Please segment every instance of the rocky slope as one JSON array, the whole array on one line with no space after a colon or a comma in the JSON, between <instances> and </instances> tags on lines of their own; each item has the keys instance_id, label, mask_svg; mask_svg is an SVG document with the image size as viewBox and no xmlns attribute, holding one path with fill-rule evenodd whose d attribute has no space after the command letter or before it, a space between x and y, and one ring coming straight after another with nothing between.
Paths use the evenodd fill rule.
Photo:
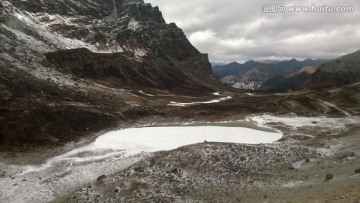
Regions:
<instances>
[{"instance_id":1,"label":"rocky slope","mask_svg":"<svg viewBox=\"0 0 360 203\"><path fill-rule=\"evenodd\" d=\"M282 76L274 77L268 80L259 87L258 90L262 91L271 92L285 92L289 90L295 90L295 89L303 87L305 83L309 81L314 73L316 72L317 68L316 66L306 66L295 72L289 74L285 76Z\"/></svg>"},{"instance_id":2,"label":"rocky slope","mask_svg":"<svg viewBox=\"0 0 360 203\"><path fill-rule=\"evenodd\" d=\"M212 72L207 56L199 52L190 43L182 31L174 23L166 24L158 7L154 7L139 0L120 0L44 1L38 0L32 1L10 0L0 2L0 92L1 112L0 143L2 151L9 148L41 145L45 144L56 145L74 140L86 135L119 125L124 122L148 115L152 109L145 109L147 105L157 103L149 98L150 93L157 93L165 95L209 95L223 88ZM162 104L169 102L162 98L157 101Z\"/></svg>"},{"instance_id":3,"label":"rocky slope","mask_svg":"<svg viewBox=\"0 0 360 203\"><path fill-rule=\"evenodd\" d=\"M360 51L355 52L338 58L330 61L324 64L316 71L308 85L309 86L314 88L318 88L331 87L358 82L360 79Z\"/></svg>"}]
</instances>

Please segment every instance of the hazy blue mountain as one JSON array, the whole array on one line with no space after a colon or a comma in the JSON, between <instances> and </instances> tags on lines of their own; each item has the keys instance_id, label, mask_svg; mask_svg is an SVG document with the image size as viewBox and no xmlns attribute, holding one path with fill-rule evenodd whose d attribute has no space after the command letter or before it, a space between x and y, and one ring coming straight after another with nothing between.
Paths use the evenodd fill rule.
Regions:
<instances>
[{"instance_id":1,"label":"hazy blue mountain","mask_svg":"<svg viewBox=\"0 0 360 203\"><path fill-rule=\"evenodd\" d=\"M242 89L244 89L240 87L246 87L256 88L261 86L265 82L275 77L282 77L286 78L288 74L293 73L307 66L313 66L317 67L327 61L326 60L318 59L319 60L307 59L303 61L299 61L295 59L283 61L272 61L272 63L260 62L256 62L252 60L245 62L247 63L242 64L235 62L222 66L213 67L213 71L215 75L219 77L222 82L231 86Z\"/></svg>"}]
</instances>

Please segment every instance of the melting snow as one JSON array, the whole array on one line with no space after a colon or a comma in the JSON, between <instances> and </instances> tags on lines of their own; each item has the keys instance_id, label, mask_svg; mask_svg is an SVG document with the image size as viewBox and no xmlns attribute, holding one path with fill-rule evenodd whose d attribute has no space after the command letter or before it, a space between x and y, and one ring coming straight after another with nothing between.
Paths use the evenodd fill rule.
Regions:
<instances>
[{"instance_id":1,"label":"melting snow","mask_svg":"<svg viewBox=\"0 0 360 203\"><path fill-rule=\"evenodd\" d=\"M282 123L285 125L290 126L293 128L298 128L307 126L314 127L323 127L335 129L341 129L346 127L346 125L351 124L355 124L359 123L359 121L360 117L356 116L352 117L334 118L320 117L300 117L296 116L280 117L269 115L263 115L259 116L255 116L251 118L252 120L257 122L259 125L264 126L268 125L270 123L279 122L277 123Z\"/></svg>"},{"instance_id":2,"label":"melting snow","mask_svg":"<svg viewBox=\"0 0 360 203\"><path fill-rule=\"evenodd\" d=\"M128 24L128 29L130 29L134 31L135 31L140 28L140 26L139 22L133 19L131 19Z\"/></svg>"},{"instance_id":3,"label":"melting snow","mask_svg":"<svg viewBox=\"0 0 360 203\"><path fill-rule=\"evenodd\" d=\"M137 91L141 94L151 97L155 96L154 95L146 93L143 91L141 90Z\"/></svg>"},{"instance_id":4,"label":"melting snow","mask_svg":"<svg viewBox=\"0 0 360 203\"><path fill-rule=\"evenodd\" d=\"M226 96L228 97L224 97L219 99L214 99L209 101L199 102L182 103L176 102L171 101L169 105L168 103L168 106L174 106L183 107L195 105L200 104L204 104L219 103L219 102L227 100L233 98L230 96Z\"/></svg>"},{"instance_id":5,"label":"melting snow","mask_svg":"<svg viewBox=\"0 0 360 203\"><path fill-rule=\"evenodd\" d=\"M117 44L111 47L100 48L100 46L93 45L91 44L77 39L67 38L60 34L55 33L49 30L48 26L55 23L59 23L68 25L72 25L74 24L70 21L74 18L68 18L57 15L51 15L45 14L41 16L28 12L24 12L20 11L16 12L14 10L14 16L23 22L34 28L37 32L37 33L48 41L56 45L60 49L69 49L82 48L86 48L93 52L98 53L106 53L123 52L123 49ZM11 31L21 39L24 39L23 35L27 36L27 35L19 31L7 28L7 29ZM48 51L48 45L44 44L41 46L32 46L36 49L42 51ZM50 19L50 23L44 23L39 20L44 17L48 17ZM33 38L28 40L23 40L30 44L35 43L39 40Z\"/></svg>"}]
</instances>

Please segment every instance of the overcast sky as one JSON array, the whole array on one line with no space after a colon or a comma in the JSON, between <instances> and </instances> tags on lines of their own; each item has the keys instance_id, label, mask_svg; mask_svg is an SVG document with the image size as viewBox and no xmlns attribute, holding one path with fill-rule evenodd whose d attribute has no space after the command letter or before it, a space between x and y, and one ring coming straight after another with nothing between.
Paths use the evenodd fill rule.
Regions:
<instances>
[{"instance_id":1,"label":"overcast sky","mask_svg":"<svg viewBox=\"0 0 360 203\"><path fill-rule=\"evenodd\" d=\"M223 61L227 62L236 61L242 62L248 60L288 59L293 58L301 59L308 58L334 58L344 54L353 52L360 49L360 0L299 0L295 1L289 0L145 0L145 2L150 3L154 6L159 6L167 23L174 22L183 29L188 38L197 49L204 53L209 53L210 61L216 62ZM277 4L289 6L320 6L324 5L333 6L354 6L354 12L331 13L321 12L308 13L302 12L295 13L291 12L269 13L261 12L264 4L268 5Z\"/></svg>"}]
</instances>

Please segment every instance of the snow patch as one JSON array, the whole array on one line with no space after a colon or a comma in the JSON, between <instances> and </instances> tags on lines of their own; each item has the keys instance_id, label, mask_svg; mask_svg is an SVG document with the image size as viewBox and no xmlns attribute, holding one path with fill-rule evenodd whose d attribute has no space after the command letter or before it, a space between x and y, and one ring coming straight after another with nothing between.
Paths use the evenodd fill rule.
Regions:
<instances>
[{"instance_id":1,"label":"snow patch","mask_svg":"<svg viewBox=\"0 0 360 203\"><path fill-rule=\"evenodd\" d=\"M209 100L211 101L198 102L182 103L172 101L167 105L170 106L184 107L200 104L204 104L219 103L219 102L231 99L233 98L230 96L226 96L228 97L222 97L224 98Z\"/></svg>"},{"instance_id":2,"label":"snow patch","mask_svg":"<svg viewBox=\"0 0 360 203\"><path fill-rule=\"evenodd\" d=\"M128 29L135 31L139 29L140 27L140 26L139 22L134 19L131 19L128 24Z\"/></svg>"},{"instance_id":3,"label":"snow patch","mask_svg":"<svg viewBox=\"0 0 360 203\"><path fill-rule=\"evenodd\" d=\"M141 57L146 56L148 52L147 51L146 49L142 48L135 48L134 50L133 48L134 55L137 56Z\"/></svg>"},{"instance_id":4,"label":"snow patch","mask_svg":"<svg viewBox=\"0 0 360 203\"><path fill-rule=\"evenodd\" d=\"M339 149L341 145L341 143L339 143L336 145L329 146L325 148L317 148L316 151L321 154L328 157L331 156L335 155L336 153Z\"/></svg>"},{"instance_id":5,"label":"snow patch","mask_svg":"<svg viewBox=\"0 0 360 203\"><path fill-rule=\"evenodd\" d=\"M86 48L95 53L108 53L123 52L123 49L117 44L111 47L101 47L100 43L99 45L94 45L77 39L67 38L62 35L57 33L53 33L53 32L49 30L48 26L52 24L57 24L57 23L69 25L75 25L70 21L74 18L63 17L58 15L48 15L50 14L38 15L33 13L20 11L16 12L14 10L14 16L31 27L34 28L39 35L45 39L41 41L46 41L50 42L55 45L59 49L67 49ZM38 50L42 52L47 52L49 45L44 44L41 46L32 46L34 50ZM18 34L22 32L13 30L11 31L21 39L21 35L27 35L25 34ZM40 19L45 17L48 17L50 21L49 23L43 23ZM41 40L30 40L33 42ZM28 42L28 40L25 41Z\"/></svg>"},{"instance_id":6,"label":"snow patch","mask_svg":"<svg viewBox=\"0 0 360 203\"><path fill-rule=\"evenodd\" d=\"M147 49L143 48L138 48L124 45L123 48L125 50L131 52L133 52L136 57L141 57L146 56L148 52Z\"/></svg>"},{"instance_id":7,"label":"snow patch","mask_svg":"<svg viewBox=\"0 0 360 203\"><path fill-rule=\"evenodd\" d=\"M291 187L295 187L300 185L304 183L303 181L293 181L286 183L281 186L283 187L290 188Z\"/></svg>"},{"instance_id":8,"label":"snow patch","mask_svg":"<svg viewBox=\"0 0 360 203\"><path fill-rule=\"evenodd\" d=\"M142 94L146 96L153 97L154 95L146 93L143 91L141 90L137 91L141 94Z\"/></svg>"},{"instance_id":9,"label":"snow patch","mask_svg":"<svg viewBox=\"0 0 360 203\"><path fill-rule=\"evenodd\" d=\"M1 1L2 6L6 7L11 6L11 3L7 1L3 1L2 3Z\"/></svg>"},{"instance_id":10,"label":"snow patch","mask_svg":"<svg viewBox=\"0 0 360 203\"><path fill-rule=\"evenodd\" d=\"M336 129L341 129L346 128L346 125L351 124L357 124L359 121L360 117L356 116L357 117L332 118L328 118L323 116L321 117L300 117L296 116L280 117L269 115L260 115L262 116L257 116L251 117L251 120L255 121L260 125L264 126L268 126L270 122L271 123L281 123L285 125L289 126L293 128L308 127L322 127Z\"/></svg>"}]
</instances>

